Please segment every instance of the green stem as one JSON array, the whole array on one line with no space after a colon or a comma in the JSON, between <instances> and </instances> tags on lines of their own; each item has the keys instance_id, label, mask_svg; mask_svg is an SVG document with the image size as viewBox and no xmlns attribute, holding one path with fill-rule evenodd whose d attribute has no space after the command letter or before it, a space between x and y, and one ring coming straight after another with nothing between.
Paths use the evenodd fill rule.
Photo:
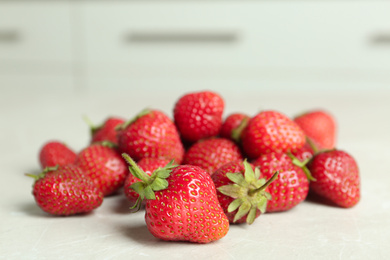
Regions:
<instances>
[{"instance_id":1,"label":"green stem","mask_svg":"<svg viewBox=\"0 0 390 260\"><path fill-rule=\"evenodd\" d=\"M276 171L272 176L271 178L267 180L265 184L264 184L260 187L256 189L249 191L249 195L252 196L255 194L264 190L274 181L277 179L279 172L280 171Z\"/></svg>"}]
</instances>

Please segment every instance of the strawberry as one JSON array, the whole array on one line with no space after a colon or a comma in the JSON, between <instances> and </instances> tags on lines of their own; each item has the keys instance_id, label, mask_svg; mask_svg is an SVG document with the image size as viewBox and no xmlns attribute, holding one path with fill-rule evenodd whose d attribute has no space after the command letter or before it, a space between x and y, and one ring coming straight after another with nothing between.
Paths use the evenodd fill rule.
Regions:
<instances>
[{"instance_id":1,"label":"strawberry","mask_svg":"<svg viewBox=\"0 0 390 260\"><path fill-rule=\"evenodd\" d=\"M137 161L143 158L165 158L169 160L174 159L178 164L182 161L184 153L183 145L181 142L179 134L173 122L163 112L156 110L144 110L132 120L122 125L120 132L118 134L118 145L120 151L128 154Z\"/></svg>"},{"instance_id":2,"label":"strawberry","mask_svg":"<svg viewBox=\"0 0 390 260\"><path fill-rule=\"evenodd\" d=\"M37 175L25 174L35 179L33 187L33 195L38 206L44 211L53 215L61 215L65 216L89 212L101 205L103 201L103 196L101 192L90 178L84 175L83 171L78 167L73 165L58 166L52 167L47 167L41 174Z\"/></svg>"},{"instance_id":3,"label":"strawberry","mask_svg":"<svg viewBox=\"0 0 390 260\"><path fill-rule=\"evenodd\" d=\"M248 157L255 159L262 154L274 152L282 153L301 148L305 143L305 134L294 121L291 120L285 115L275 111L263 111L250 119L247 126L243 131L241 135L242 148Z\"/></svg>"},{"instance_id":4,"label":"strawberry","mask_svg":"<svg viewBox=\"0 0 390 260\"><path fill-rule=\"evenodd\" d=\"M117 132L116 128L125 122L123 119L115 117L108 117L104 122L104 123L99 126L95 126L88 120L90 119L85 118L85 121L89 124L91 131L91 143L107 141L112 143L117 144Z\"/></svg>"},{"instance_id":5,"label":"strawberry","mask_svg":"<svg viewBox=\"0 0 390 260\"><path fill-rule=\"evenodd\" d=\"M306 198L309 190L309 183L308 178L303 169L294 164L290 157L282 153L270 153L262 155L252 163L255 167L259 167L262 177L269 179L275 171L279 172L279 178L273 182L268 187L269 191L272 196L272 200L269 201L267 205L267 212L284 211L288 210L296 206Z\"/></svg>"},{"instance_id":6,"label":"strawberry","mask_svg":"<svg viewBox=\"0 0 390 260\"><path fill-rule=\"evenodd\" d=\"M192 143L204 138L215 136L219 133L222 123L222 116L224 108L224 101L218 94L208 91L201 91L203 92L190 93L183 96L176 102L174 109L174 121L181 135L184 140Z\"/></svg>"},{"instance_id":7,"label":"strawberry","mask_svg":"<svg viewBox=\"0 0 390 260\"><path fill-rule=\"evenodd\" d=\"M302 147L301 148L292 150L291 152L298 160L304 162L302 161L310 160L314 155L314 151L312 147L307 143L304 143L306 144Z\"/></svg>"},{"instance_id":8,"label":"strawberry","mask_svg":"<svg viewBox=\"0 0 390 260\"><path fill-rule=\"evenodd\" d=\"M212 175L212 179L217 189L217 194L220 204L229 220L230 223L242 223L246 221L248 224L252 224L257 217L266 210L268 199L271 199L271 195L267 191L268 185L277 178L278 172L267 182L265 179L260 178L260 172L258 168L253 169L253 167L245 160L244 162L240 161L236 161L225 164Z\"/></svg>"},{"instance_id":9,"label":"strawberry","mask_svg":"<svg viewBox=\"0 0 390 260\"><path fill-rule=\"evenodd\" d=\"M160 158L142 158L137 164L144 172L150 176L151 176L153 172L157 170L158 168L162 168L166 166L169 162L169 160L168 159ZM124 187L124 191L125 195L129 201L134 202L138 199L139 195L130 187L135 183L141 181L141 180L137 178L133 175L129 173L125 181Z\"/></svg>"},{"instance_id":10,"label":"strawberry","mask_svg":"<svg viewBox=\"0 0 390 260\"><path fill-rule=\"evenodd\" d=\"M360 181L358 165L355 160L351 155L344 151L333 149L335 150L325 151L317 154L308 165L310 171L316 181L310 183L310 189L315 193L341 207L348 208L352 207L358 203L360 199Z\"/></svg>"},{"instance_id":11,"label":"strawberry","mask_svg":"<svg viewBox=\"0 0 390 260\"><path fill-rule=\"evenodd\" d=\"M67 164L71 164L75 161L76 155L77 154L63 143L56 141L51 141L47 143L41 148L39 155L39 159L42 169L46 168L47 167L52 167L57 165L61 165L62 166Z\"/></svg>"},{"instance_id":12,"label":"strawberry","mask_svg":"<svg viewBox=\"0 0 390 260\"><path fill-rule=\"evenodd\" d=\"M198 166L209 172L210 175L216 170L223 165L231 161L239 160L243 160L239 147L232 141L224 138L220 138L212 137L212 138L201 140L191 146L185 154L183 164L189 164L193 165Z\"/></svg>"},{"instance_id":13,"label":"strawberry","mask_svg":"<svg viewBox=\"0 0 390 260\"><path fill-rule=\"evenodd\" d=\"M88 176L94 181L96 185L102 192L104 196L110 195L122 187L128 173L127 165L119 153L113 148L106 144L95 143L82 150L77 156L75 161L75 165L81 168L87 176Z\"/></svg>"},{"instance_id":14,"label":"strawberry","mask_svg":"<svg viewBox=\"0 0 390 260\"><path fill-rule=\"evenodd\" d=\"M308 138L314 142L318 149L334 149L336 142L336 123L334 118L328 112L321 110L315 110L303 114L295 118L294 120L300 127L304 131Z\"/></svg>"},{"instance_id":15,"label":"strawberry","mask_svg":"<svg viewBox=\"0 0 390 260\"><path fill-rule=\"evenodd\" d=\"M122 155L130 165L129 169L133 175L142 180L132 185L132 188L140 194L137 206L138 208L142 199L146 198L145 219L147 227L153 236L164 240L173 241L186 241L198 243L206 243L217 240L223 237L227 234L229 227L229 222L218 201L214 184L209 174L199 167L188 165L173 166L171 163L164 168L156 171L150 176L143 172L127 154Z\"/></svg>"},{"instance_id":16,"label":"strawberry","mask_svg":"<svg viewBox=\"0 0 390 260\"><path fill-rule=\"evenodd\" d=\"M240 141L240 136L243 129L247 124L250 118L248 115L240 113L234 113L230 115L229 115L222 124L222 125L219 136L225 138L238 142Z\"/></svg>"}]
</instances>

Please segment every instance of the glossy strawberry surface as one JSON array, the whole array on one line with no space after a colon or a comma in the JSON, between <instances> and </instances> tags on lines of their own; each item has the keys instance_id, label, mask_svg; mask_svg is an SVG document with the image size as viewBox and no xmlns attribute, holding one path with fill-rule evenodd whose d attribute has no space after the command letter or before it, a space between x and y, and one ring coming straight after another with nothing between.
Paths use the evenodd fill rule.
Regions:
<instances>
[{"instance_id":1,"label":"glossy strawberry surface","mask_svg":"<svg viewBox=\"0 0 390 260\"><path fill-rule=\"evenodd\" d=\"M190 93L183 96L176 102L174 109L174 120L182 138L186 141L195 142L201 139L218 135L222 124L222 116L224 108L224 102L221 96L211 91L201 91L203 92Z\"/></svg>"},{"instance_id":2,"label":"glossy strawberry surface","mask_svg":"<svg viewBox=\"0 0 390 260\"><path fill-rule=\"evenodd\" d=\"M344 151L338 150L333 150L329 151L323 152L315 156L308 166L309 169L312 175L317 180L315 182L311 182L310 186L310 190L331 201L338 206L346 208L352 207L358 203L360 199L360 179L358 166L355 160L351 155Z\"/></svg>"},{"instance_id":3,"label":"glossy strawberry surface","mask_svg":"<svg viewBox=\"0 0 390 260\"><path fill-rule=\"evenodd\" d=\"M314 110L316 111L311 111L304 114L295 118L294 120L311 140L314 142L318 149L333 149L336 144L336 124L335 120L332 115L325 111L321 110Z\"/></svg>"},{"instance_id":4,"label":"glossy strawberry surface","mask_svg":"<svg viewBox=\"0 0 390 260\"><path fill-rule=\"evenodd\" d=\"M57 170L50 171L38 177L40 178L35 181L33 188L33 194L38 205L45 212L55 215L72 215L80 213L87 213L100 206L103 200L103 195L100 190L90 178L86 176L80 168L73 165L66 165L64 166L59 166Z\"/></svg>"},{"instance_id":5,"label":"glossy strawberry surface","mask_svg":"<svg viewBox=\"0 0 390 260\"><path fill-rule=\"evenodd\" d=\"M294 207L303 201L307 197L309 189L309 182L303 170L299 167L293 164L291 159L286 154L280 153L269 153L260 156L259 158L252 162L255 167L259 167L263 177L270 178L274 172L279 171L279 178L269 185L268 188L272 198L267 205L267 212L285 211Z\"/></svg>"},{"instance_id":6,"label":"glossy strawberry surface","mask_svg":"<svg viewBox=\"0 0 390 260\"><path fill-rule=\"evenodd\" d=\"M98 142L108 141L117 144L117 127L125 122L123 119L115 117L109 117L101 126L92 129L92 134L91 143Z\"/></svg>"},{"instance_id":7,"label":"glossy strawberry surface","mask_svg":"<svg viewBox=\"0 0 390 260\"><path fill-rule=\"evenodd\" d=\"M57 165L61 165L61 166L74 163L76 157L76 153L62 142L55 141L51 141L47 143L41 148L39 155L39 159L42 170L43 169L47 167L52 167Z\"/></svg>"},{"instance_id":8,"label":"glossy strawberry surface","mask_svg":"<svg viewBox=\"0 0 390 260\"><path fill-rule=\"evenodd\" d=\"M105 146L101 144L93 144L82 150L78 155L76 159L75 164L83 170L86 175L90 177L101 190L104 196L109 195L113 193L123 186L125 180L128 174L128 169L127 165L119 153L113 148Z\"/></svg>"},{"instance_id":9,"label":"glossy strawberry surface","mask_svg":"<svg viewBox=\"0 0 390 260\"><path fill-rule=\"evenodd\" d=\"M241 140L243 149L247 156L254 159L258 157L262 154L274 152L287 152L291 150L301 148L305 143L305 135L298 125L282 113L275 111L263 111L258 114L249 120L247 127L242 131Z\"/></svg>"},{"instance_id":10,"label":"glossy strawberry surface","mask_svg":"<svg viewBox=\"0 0 390 260\"><path fill-rule=\"evenodd\" d=\"M155 192L156 199L152 200L147 200L145 210L145 221L150 232L156 237L164 240L175 241L186 241L200 243L208 243L219 239L223 237L227 234L229 227L229 222L222 209L218 201L214 184L209 174L198 166L182 165L173 169L168 178L168 188L160 191Z\"/></svg>"},{"instance_id":11,"label":"glossy strawberry surface","mask_svg":"<svg viewBox=\"0 0 390 260\"><path fill-rule=\"evenodd\" d=\"M217 169L223 165L231 161L239 160L243 159L241 152L239 148L233 141L223 138L211 138L207 139L201 140L191 146L186 153L184 159L183 164L189 164L198 166L204 169L211 174Z\"/></svg>"},{"instance_id":12,"label":"glossy strawberry surface","mask_svg":"<svg viewBox=\"0 0 390 260\"><path fill-rule=\"evenodd\" d=\"M147 174L151 176L153 172L159 168L163 168L165 166L170 162L168 159L160 158L143 158L137 163L140 168ZM128 174L125 181L124 187L124 191L125 195L129 201L134 202L138 199L139 195L138 193L133 190L130 186L136 182L142 181L131 174Z\"/></svg>"},{"instance_id":13,"label":"glossy strawberry surface","mask_svg":"<svg viewBox=\"0 0 390 260\"><path fill-rule=\"evenodd\" d=\"M131 123L127 125L124 129L119 132L118 139L119 150L130 155L134 160L138 161L143 158L165 158L169 160L174 159L177 164L180 164L183 158L184 152L183 144L181 142L179 134L174 124L169 117L162 112L157 110L151 110L151 111L137 118Z\"/></svg>"}]
</instances>

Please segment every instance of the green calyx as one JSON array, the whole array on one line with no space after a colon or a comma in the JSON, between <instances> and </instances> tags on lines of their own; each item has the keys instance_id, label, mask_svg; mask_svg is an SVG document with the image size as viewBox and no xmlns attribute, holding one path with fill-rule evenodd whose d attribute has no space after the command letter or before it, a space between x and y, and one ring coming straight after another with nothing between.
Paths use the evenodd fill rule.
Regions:
<instances>
[{"instance_id":1,"label":"green calyx","mask_svg":"<svg viewBox=\"0 0 390 260\"><path fill-rule=\"evenodd\" d=\"M42 178L44 178L47 173L49 172L56 171L59 167L59 165L57 165L53 167L46 167L41 173L37 174L24 173L26 174L24 175L32 178L36 181L37 181Z\"/></svg>"},{"instance_id":2,"label":"green calyx","mask_svg":"<svg viewBox=\"0 0 390 260\"><path fill-rule=\"evenodd\" d=\"M244 129L247 125L249 120L248 118L244 118L241 122L240 125L236 128L232 130L232 134L231 135L232 139L238 143L240 142L241 138L241 134Z\"/></svg>"},{"instance_id":3,"label":"green calyx","mask_svg":"<svg viewBox=\"0 0 390 260\"><path fill-rule=\"evenodd\" d=\"M90 128L90 132L92 136L100 129L101 129L102 125L98 126L94 125L94 124L88 117L84 115L83 118L83 119Z\"/></svg>"},{"instance_id":4,"label":"green calyx","mask_svg":"<svg viewBox=\"0 0 390 260\"><path fill-rule=\"evenodd\" d=\"M264 178L260 178L260 171L257 167L253 172L253 169L245 159L244 164L245 171L244 176L240 173L227 173L226 175L233 184L225 185L218 188L221 193L234 199L228 207L228 213L237 210L233 222L235 222L243 217L247 215L246 221L248 224L252 224L256 217L257 210L259 210L263 213L266 211L267 203L271 198L271 194L266 191L266 189L278 176L278 172L275 172L271 178L268 181Z\"/></svg>"},{"instance_id":5,"label":"green calyx","mask_svg":"<svg viewBox=\"0 0 390 260\"><path fill-rule=\"evenodd\" d=\"M306 159L305 161L301 161L297 158L290 152L287 153L287 154L290 158L291 159L293 164L301 168L304 172L306 176L309 181L316 181L316 180L312 175L308 168L305 166L310 162L311 158Z\"/></svg>"},{"instance_id":6,"label":"green calyx","mask_svg":"<svg viewBox=\"0 0 390 260\"><path fill-rule=\"evenodd\" d=\"M156 199L154 191L159 191L168 188L168 182L166 179L170 176L170 172L178 165L174 165L174 160L170 161L165 167L159 168L153 172L151 176L145 173L134 161L128 154L124 153L123 152L122 156L129 165L129 170L132 175L137 178L141 180L141 181L135 183L130 186L133 190L139 194L139 196L135 204L130 208L133 209L139 210L144 199L148 199L152 200Z\"/></svg>"},{"instance_id":7,"label":"green calyx","mask_svg":"<svg viewBox=\"0 0 390 260\"><path fill-rule=\"evenodd\" d=\"M146 108L136 115L135 117L128 121L122 124L119 125L114 129L119 130L123 130L127 128L130 125L136 121L140 118L152 112L152 110L148 108Z\"/></svg>"}]
</instances>

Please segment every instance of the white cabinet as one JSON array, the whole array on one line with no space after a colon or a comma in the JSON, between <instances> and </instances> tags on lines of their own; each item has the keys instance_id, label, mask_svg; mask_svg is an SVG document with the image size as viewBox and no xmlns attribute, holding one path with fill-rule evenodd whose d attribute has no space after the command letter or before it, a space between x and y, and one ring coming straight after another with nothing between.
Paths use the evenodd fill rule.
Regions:
<instances>
[{"instance_id":1,"label":"white cabinet","mask_svg":"<svg viewBox=\"0 0 390 260\"><path fill-rule=\"evenodd\" d=\"M390 83L390 1L263 1L88 1L0 2L0 74L6 70L21 71L42 71L50 73L68 73L82 77L77 87L87 85L90 89L100 84L109 86L111 81L125 85L134 80L165 79L174 80L178 78L222 80L226 78L240 80L249 78L254 80L273 79L303 79L317 75L324 78L328 77L352 78L363 74L367 79L375 76Z\"/></svg>"},{"instance_id":2,"label":"white cabinet","mask_svg":"<svg viewBox=\"0 0 390 260\"><path fill-rule=\"evenodd\" d=\"M62 2L46 1L42 2L28 1L6 1L0 3L0 82L2 87L20 86L21 87L37 85L35 82L40 82L41 86L47 82L48 87L57 87L63 85L68 88L73 86L63 82L72 82L73 49L72 40L72 34L70 10L70 3L61 1ZM52 86L54 77L63 80Z\"/></svg>"},{"instance_id":3,"label":"white cabinet","mask_svg":"<svg viewBox=\"0 0 390 260\"><path fill-rule=\"evenodd\" d=\"M107 71L116 70L125 64L127 68L138 67L173 66L194 68L221 67L261 69L359 69L379 70L390 67L390 50L381 48L375 40L376 34L385 33L390 34L390 2L353 1L335 2L316 1L312 2L300 1L278 2L264 1L236 2L232 1L194 2L139 2L88 2L85 6L86 36L88 64L104 71L102 64L109 64L114 66L107 66Z\"/></svg>"}]
</instances>

